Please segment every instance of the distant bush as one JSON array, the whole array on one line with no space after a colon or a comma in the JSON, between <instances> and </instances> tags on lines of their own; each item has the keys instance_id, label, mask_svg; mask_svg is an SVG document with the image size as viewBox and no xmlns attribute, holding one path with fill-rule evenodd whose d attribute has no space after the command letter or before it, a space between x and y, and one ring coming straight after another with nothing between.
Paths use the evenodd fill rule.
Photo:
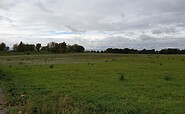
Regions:
<instances>
[{"instance_id":1,"label":"distant bush","mask_svg":"<svg viewBox=\"0 0 185 114\"><path fill-rule=\"evenodd\" d=\"M17 64L22 65L24 64L24 62L20 62Z\"/></svg>"},{"instance_id":2,"label":"distant bush","mask_svg":"<svg viewBox=\"0 0 185 114\"><path fill-rule=\"evenodd\" d=\"M95 65L92 63L88 63L88 65Z\"/></svg>"},{"instance_id":3,"label":"distant bush","mask_svg":"<svg viewBox=\"0 0 185 114\"><path fill-rule=\"evenodd\" d=\"M155 63L155 61L151 61L150 63Z\"/></svg>"},{"instance_id":4,"label":"distant bush","mask_svg":"<svg viewBox=\"0 0 185 114\"><path fill-rule=\"evenodd\" d=\"M11 59L6 59L6 61L11 61Z\"/></svg>"},{"instance_id":5,"label":"distant bush","mask_svg":"<svg viewBox=\"0 0 185 114\"><path fill-rule=\"evenodd\" d=\"M121 81L125 80L125 76L124 73L121 73L120 75L120 79Z\"/></svg>"},{"instance_id":6,"label":"distant bush","mask_svg":"<svg viewBox=\"0 0 185 114\"><path fill-rule=\"evenodd\" d=\"M53 68L54 66L55 65L50 65L49 69L50 68Z\"/></svg>"},{"instance_id":7,"label":"distant bush","mask_svg":"<svg viewBox=\"0 0 185 114\"><path fill-rule=\"evenodd\" d=\"M173 76L169 75L166 75L162 78L167 81L172 81L173 80Z\"/></svg>"}]
</instances>

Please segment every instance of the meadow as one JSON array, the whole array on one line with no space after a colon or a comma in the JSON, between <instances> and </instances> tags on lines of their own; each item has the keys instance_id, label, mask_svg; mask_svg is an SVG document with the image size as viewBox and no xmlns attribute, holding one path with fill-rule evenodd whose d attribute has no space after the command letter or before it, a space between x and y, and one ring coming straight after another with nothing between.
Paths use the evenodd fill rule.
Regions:
<instances>
[{"instance_id":1,"label":"meadow","mask_svg":"<svg viewBox=\"0 0 185 114\"><path fill-rule=\"evenodd\" d=\"M22 55L0 56L0 87L4 90L7 97L7 102L6 106L10 114L14 114L18 113L23 114L79 114L115 114L180 114L185 113L185 55L154 55L118 54L94 53L70 53L68 54L54 54L32 55Z\"/></svg>"}]
</instances>

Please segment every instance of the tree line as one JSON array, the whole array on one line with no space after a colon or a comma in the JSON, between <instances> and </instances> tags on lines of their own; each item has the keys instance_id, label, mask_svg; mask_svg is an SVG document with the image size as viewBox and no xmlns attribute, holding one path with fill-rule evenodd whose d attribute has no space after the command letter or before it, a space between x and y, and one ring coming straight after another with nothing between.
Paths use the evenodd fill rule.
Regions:
<instances>
[{"instance_id":1,"label":"tree line","mask_svg":"<svg viewBox=\"0 0 185 114\"><path fill-rule=\"evenodd\" d=\"M43 46L39 43L35 44L37 45L33 44L26 44L21 41L20 43L16 44L13 45L13 50L10 51L19 52L27 52L31 51L29 52L38 51L36 52L44 51L57 53L61 53L76 52L84 52L85 50L86 49L82 46L77 44L71 45L67 45L65 42L61 43L51 42L46 45L48 46ZM7 47L5 43L1 43L0 46L0 51L9 51L9 47L8 46Z\"/></svg>"},{"instance_id":2,"label":"tree line","mask_svg":"<svg viewBox=\"0 0 185 114\"><path fill-rule=\"evenodd\" d=\"M64 42L60 43L52 42L48 43L47 46L43 46L39 43L35 44L37 45L31 44L26 44L21 41L19 44L14 44L13 46L13 50L11 51L18 52L24 52L35 51L39 52L42 51L58 53L62 53L77 52L85 52L85 51L85 48L83 46L76 44L72 45L68 45ZM130 54L185 54L185 49L183 50L181 50L177 48L171 48L163 49L159 51L154 49L149 50L145 49L141 50L125 48L123 49L113 48L109 48L104 51L86 51L86 52L90 52L95 53L95 52L100 53L113 53ZM10 48L4 43L0 43L0 51L9 51Z\"/></svg>"},{"instance_id":3,"label":"tree line","mask_svg":"<svg viewBox=\"0 0 185 114\"><path fill-rule=\"evenodd\" d=\"M126 48L122 49L113 48L115 49L111 48L109 48L104 52L109 53L115 53L130 54L185 54L185 49L183 50L181 50L177 48L171 48L163 49L159 51L158 51L154 49L149 50L145 49L141 50L133 49Z\"/></svg>"}]
</instances>

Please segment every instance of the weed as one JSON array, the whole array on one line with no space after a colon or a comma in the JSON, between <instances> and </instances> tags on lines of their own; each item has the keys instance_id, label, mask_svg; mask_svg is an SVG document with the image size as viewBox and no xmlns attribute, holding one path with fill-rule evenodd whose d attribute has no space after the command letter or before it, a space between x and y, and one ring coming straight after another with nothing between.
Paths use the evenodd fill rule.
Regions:
<instances>
[{"instance_id":1,"label":"weed","mask_svg":"<svg viewBox=\"0 0 185 114\"><path fill-rule=\"evenodd\" d=\"M155 61L151 61L150 63L155 63Z\"/></svg>"},{"instance_id":2,"label":"weed","mask_svg":"<svg viewBox=\"0 0 185 114\"><path fill-rule=\"evenodd\" d=\"M55 65L50 65L49 69L50 68L53 68L54 66Z\"/></svg>"},{"instance_id":3,"label":"weed","mask_svg":"<svg viewBox=\"0 0 185 114\"><path fill-rule=\"evenodd\" d=\"M11 59L6 59L6 61L11 61Z\"/></svg>"},{"instance_id":4,"label":"weed","mask_svg":"<svg viewBox=\"0 0 185 114\"><path fill-rule=\"evenodd\" d=\"M88 63L88 65L95 65L92 63Z\"/></svg>"},{"instance_id":5,"label":"weed","mask_svg":"<svg viewBox=\"0 0 185 114\"><path fill-rule=\"evenodd\" d=\"M112 61L116 61L116 59L112 59Z\"/></svg>"},{"instance_id":6,"label":"weed","mask_svg":"<svg viewBox=\"0 0 185 114\"><path fill-rule=\"evenodd\" d=\"M124 73L121 73L120 78L121 81L125 80L125 76Z\"/></svg>"},{"instance_id":7,"label":"weed","mask_svg":"<svg viewBox=\"0 0 185 114\"><path fill-rule=\"evenodd\" d=\"M173 80L173 76L169 75L166 75L162 78L167 81L172 81Z\"/></svg>"},{"instance_id":8,"label":"weed","mask_svg":"<svg viewBox=\"0 0 185 114\"><path fill-rule=\"evenodd\" d=\"M25 63L23 62L19 62L19 65L23 65Z\"/></svg>"}]
</instances>

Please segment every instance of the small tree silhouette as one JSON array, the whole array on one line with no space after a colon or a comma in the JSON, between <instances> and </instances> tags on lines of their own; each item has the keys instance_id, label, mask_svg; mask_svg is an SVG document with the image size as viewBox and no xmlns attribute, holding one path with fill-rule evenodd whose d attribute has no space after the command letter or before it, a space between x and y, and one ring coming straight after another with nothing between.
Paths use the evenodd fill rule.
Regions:
<instances>
[{"instance_id":1,"label":"small tree silhouette","mask_svg":"<svg viewBox=\"0 0 185 114\"><path fill-rule=\"evenodd\" d=\"M40 51L41 45L39 42L37 45L36 43L36 47L35 47L38 53Z\"/></svg>"}]
</instances>

